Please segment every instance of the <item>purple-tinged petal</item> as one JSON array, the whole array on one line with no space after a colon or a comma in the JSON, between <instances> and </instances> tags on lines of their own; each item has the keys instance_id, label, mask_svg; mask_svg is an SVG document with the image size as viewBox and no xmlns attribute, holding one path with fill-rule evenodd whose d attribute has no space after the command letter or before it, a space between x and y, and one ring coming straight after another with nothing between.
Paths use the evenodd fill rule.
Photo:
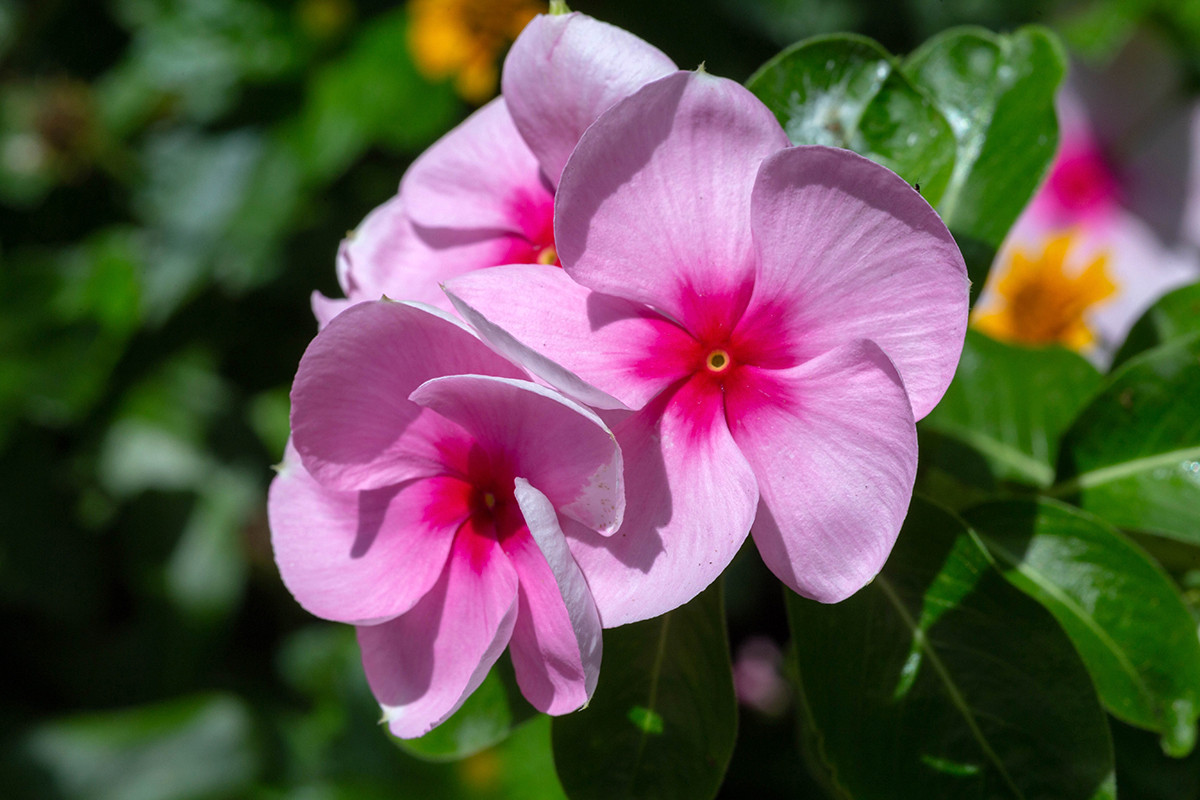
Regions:
<instances>
[{"instance_id":1,"label":"purple-tinged petal","mask_svg":"<svg viewBox=\"0 0 1200 800\"><path fill-rule=\"evenodd\" d=\"M579 13L560 15L540 15L529 23L511 47L503 68L502 90L518 130L538 158L545 175L557 186L564 164L586 129L606 110L647 83L676 71L676 65L661 51L632 34Z\"/></svg>"},{"instance_id":2,"label":"purple-tinged petal","mask_svg":"<svg viewBox=\"0 0 1200 800\"><path fill-rule=\"evenodd\" d=\"M592 411L551 390L529 382L474 375L455 375L430 380L415 390L410 399L463 427L494 460L501 460L512 473L536 484L562 513L607 536L620 526L625 511L621 453L611 432Z\"/></svg>"},{"instance_id":3,"label":"purple-tinged petal","mask_svg":"<svg viewBox=\"0 0 1200 800\"><path fill-rule=\"evenodd\" d=\"M520 578L520 611L510 642L510 650L518 682L524 695L538 710L554 715L568 713L586 704L594 691L599 674L602 647L601 624L590 590L570 551L553 505L548 498L521 478L516 479L515 497L528 528L504 538L502 544Z\"/></svg>"},{"instance_id":4,"label":"purple-tinged petal","mask_svg":"<svg viewBox=\"0 0 1200 800\"><path fill-rule=\"evenodd\" d=\"M398 195L372 211L339 246L337 269L339 281L347 298L353 301L376 300L385 297L421 302L449 311L452 307L438 286L442 282L469 271L500 264L533 261L535 256L531 244L524 236L500 231L457 230L452 228L422 228L413 224Z\"/></svg>"},{"instance_id":5,"label":"purple-tinged petal","mask_svg":"<svg viewBox=\"0 0 1200 800\"><path fill-rule=\"evenodd\" d=\"M365 492L341 492L322 487L304 469L290 444L282 467L270 486L268 509L273 549L283 582L304 609L322 618L358 624L371 624L407 613L441 576L456 531L470 512L466 500L471 488L455 478L435 477Z\"/></svg>"},{"instance_id":6,"label":"purple-tinged petal","mask_svg":"<svg viewBox=\"0 0 1200 800\"><path fill-rule=\"evenodd\" d=\"M743 318L748 322L777 315L799 362L859 339L870 339L880 346L899 370L918 420L936 405L955 373L967 325L969 283L961 253L943 222L918 192L891 171L847 150L807 145L778 153L764 161L754 190L752 216L760 263L753 299Z\"/></svg>"},{"instance_id":7,"label":"purple-tinged petal","mask_svg":"<svg viewBox=\"0 0 1200 800\"><path fill-rule=\"evenodd\" d=\"M644 307L618 297L596 293L571 280L562 269L537 265L508 265L464 275L447 283L444 289L460 314L501 353L530 370L555 388L596 409L638 408L689 372L692 366L672 359L669 354L682 352L689 336L676 325Z\"/></svg>"},{"instance_id":8,"label":"purple-tinged petal","mask_svg":"<svg viewBox=\"0 0 1200 800\"><path fill-rule=\"evenodd\" d=\"M477 229L526 235L550 218L554 191L541 173L538 162L515 127L503 98L497 98L480 109L434 144L410 167L401 184L400 194L409 217L419 226L433 228Z\"/></svg>"},{"instance_id":9,"label":"purple-tinged petal","mask_svg":"<svg viewBox=\"0 0 1200 800\"><path fill-rule=\"evenodd\" d=\"M404 303L373 301L355 305L338 316L314 339L302 358L293 384L291 420L294 444L308 472L326 487L345 491L375 489L407 480L443 472L442 439L452 435L453 424L426 412L407 398L415 388L429 379L449 374L488 374L516 378L525 377L520 370L487 347L458 322L429 310Z\"/></svg>"},{"instance_id":10,"label":"purple-tinged petal","mask_svg":"<svg viewBox=\"0 0 1200 800\"><path fill-rule=\"evenodd\" d=\"M591 588L604 627L613 627L657 616L686 603L710 585L730 563L749 531L759 499L754 474L728 431L718 398L690 382L626 419L615 432L625 460L626 522L612 537L601 537L567 521L563 524L573 552Z\"/></svg>"},{"instance_id":11,"label":"purple-tinged petal","mask_svg":"<svg viewBox=\"0 0 1200 800\"><path fill-rule=\"evenodd\" d=\"M758 166L764 157L788 146L788 139L772 113L743 87L731 81L701 73L680 72L651 83L610 109L586 132L564 170L556 200L555 229L559 258L571 277L593 290L654 306L684 323L694 298L740 291L753 278L754 256L750 225L750 196Z\"/></svg>"},{"instance_id":12,"label":"purple-tinged petal","mask_svg":"<svg viewBox=\"0 0 1200 800\"><path fill-rule=\"evenodd\" d=\"M765 564L796 593L824 602L837 602L857 591L877 574L889 554L909 506L917 464L917 441L914 420L901 377L883 351L871 341L860 341L843 346L790 370L760 370L750 367L738 390L727 394L727 412L734 438L753 468L762 497L752 533Z\"/></svg>"},{"instance_id":13,"label":"purple-tinged petal","mask_svg":"<svg viewBox=\"0 0 1200 800\"><path fill-rule=\"evenodd\" d=\"M493 532L476 530L471 520L460 527L444 572L432 590L408 613L382 624L357 628L366 676L392 733L404 739L423 735L450 716L481 683L509 641L518 612L518 577L512 565L495 540Z\"/></svg>"}]
</instances>

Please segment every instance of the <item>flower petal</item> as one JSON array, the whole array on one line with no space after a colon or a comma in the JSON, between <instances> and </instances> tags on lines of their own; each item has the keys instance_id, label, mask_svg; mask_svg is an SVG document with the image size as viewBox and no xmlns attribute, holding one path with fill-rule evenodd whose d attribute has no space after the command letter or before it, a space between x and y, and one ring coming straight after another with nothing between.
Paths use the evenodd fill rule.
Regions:
<instances>
[{"instance_id":1,"label":"flower petal","mask_svg":"<svg viewBox=\"0 0 1200 800\"><path fill-rule=\"evenodd\" d=\"M411 219L420 226L438 228L479 229L525 234L540 221L531 220L530 215L548 215L554 191L541 173L537 160L516 129L503 98L497 98L484 106L434 144L410 167L401 184L400 195Z\"/></svg>"},{"instance_id":2,"label":"flower petal","mask_svg":"<svg viewBox=\"0 0 1200 800\"><path fill-rule=\"evenodd\" d=\"M611 432L594 413L551 390L529 382L473 375L456 375L429 380L414 391L410 399L463 427L489 454L501 456L515 474L536 483L561 512L606 535L619 528L625 511L621 453Z\"/></svg>"},{"instance_id":3,"label":"flower petal","mask_svg":"<svg viewBox=\"0 0 1200 800\"><path fill-rule=\"evenodd\" d=\"M508 265L464 275L447 283L444 288L459 313L496 349L564 393L592 407L604 409L639 408L689 371L689 366L662 356L685 351L690 337L676 325L644 307L618 297L596 293L571 280L562 269L538 265Z\"/></svg>"},{"instance_id":4,"label":"flower petal","mask_svg":"<svg viewBox=\"0 0 1200 800\"><path fill-rule=\"evenodd\" d=\"M338 316L313 340L300 362L291 393L291 422L295 447L309 473L326 487L345 491L374 489L443 471L439 443L454 426L408 401L408 395L425 380L449 374L490 374L516 378L524 377L520 370L489 349L458 322L411 304L375 301L355 305Z\"/></svg>"},{"instance_id":5,"label":"flower petal","mask_svg":"<svg viewBox=\"0 0 1200 800\"><path fill-rule=\"evenodd\" d=\"M875 340L899 370L918 420L935 407L953 376L961 353L967 321L969 283L962 255L942 220L915 190L889 170L847 150L808 145L778 153L764 161L754 190L752 215L760 262L753 300L743 319L753 320L780 306L788 309L783 315L801 362L858 339Z\"/></svg>"},{"instance_id":6,"label":"flower petal","mask_svg":"<svg viewBox=\"0 0 1200 800\"><path fill-rule=\"evenodd\" d=\"M393 734L404 739L423 735L450 716L482 682L510 639L518 611L518 576L491 532L477 531L470 520L460 528L445 569L437 584L411 611L386 623L357 629L366 677Z\"/></svg>"},{"instance_id":7,"label":"flower petal","mask_svg":"<svg viewBox=\"0 0 1200 800\"><path fill-rule=\"evenodd\" d=\"M441 282L471 270L517 261L530 260L529 244L523 236L497 231L466 231L447 228L423 228L414 225L406 212L400 197L396 196L371 212L351 235L342 241L338 251L337 268L339 282L350 301L377 300L384 296L425 303L449 311L452 307L438 286Z\"/></svg>"},{"instance_id":8,"label":"flower petal","mask_svg":"<svg viewBox=\"0 0 1200 800\"><path fill-rule=\"evenodd\" d=\"M697 396L693 386L685 385L670 395L659 398L629 418L615 431L625 459L626 523L608 539L568 522L563 525L576 559L588 580L604 627L613 627L657 616L684 604L709 586L729 564L748 534L758 501L756 479L729 432L717 398Z\"/></svg>"},{"instance_id":9,"label":"flower petal","mask_svg":"<svg viewBox=\"0 0 1200 800\"><path fill-rule=\"evenodd\" d=\"M310 296L310 305L318 324L318 330L322 329L339 314L351 306L357 304L355 300L328 297L315 290Z\"/></svg>"},{"instance_id":10,"label":"flower petal","mask_svg":"<svg viewBox=\"0 0 1200 800\"><path fill-rule=\"evenodd\" d=\"M441 574L457 530L469 511L464 495L470 488L454 478L436 477L365 492L341 492L322 487L305 470L289 444L282 467L270 486L268 509L273 549L283 582L305 610L324 618L348 623L365 624L390 619L409 611L432 587Z\"/></svg>"},{"instance_id":11,"label":"flower petal","mask_svg":"<svg viewBox=\"0 0 1200 800\"><path fill-rule=\"evenodd\" d=\"M510 650L518 682L524 695L538 710L554 715L568 713L586 704L594 692L600 669L602 641L600 620L590 590L571 553L551 501L524 479L517 477L515 495L528 529L504 538L502 544L520 578L520 612L510 642Z\"/></svg>"},{"instance_id":12,"label":"flower petal","mask_svg":"<svg viewBox=\"0 0 1200 800\"><path fill-rule=\"evenodd\" d=\"M586 132L564 170L556 201L555 230L559 258L571 277L593 290L652 305L683 322L690 303L697 295L726 294L743 286L753 276L754 256L750 227L750 194L760 161L789 143L774 115L743 87L731 81L701 73L680 72L651 83L609 110Z\"/></svg>"},{"instance_id":13,"label":"flower petal","mask_svg":"<svg viewBox=\"0 0 1200 800\"><path fill-rule=\"evenodd\" d=\"M550 183L557 185L564 165L585 130L607 109L648 82L677 71L675 64L657 48L619 28L576 12L563 15L538 15L526 27L511 48L503 66L502 90L518 130L536 155Z\"/></svg>"},{"instance_id":14,"label":"flower petal","mask_svg":"<svg viewBox=\"0 0 1200 800\"><path fill-rule=\"evenodd\" d=\"M911 500L917 462L917 442L914 420L900 375L882 350L870 341L859 341L840 347L802 365L786 370L760 370L727 396L727 412L734 438L757 476L761 499L752 534L766 565L796 593L824 602L837 602L854 593L877 574L891 550Z\"/></svg>"}]
</instances>

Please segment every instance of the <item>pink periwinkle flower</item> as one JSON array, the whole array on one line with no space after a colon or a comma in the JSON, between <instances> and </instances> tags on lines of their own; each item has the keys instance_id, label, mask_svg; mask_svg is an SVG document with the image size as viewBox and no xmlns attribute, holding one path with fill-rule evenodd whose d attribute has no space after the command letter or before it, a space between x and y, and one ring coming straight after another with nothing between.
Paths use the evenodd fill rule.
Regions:
<instances>
[{"instance_id":1,"label":"pink periwinkle flower","mask_svg":"<svg viewBox=\"0 0 1200 800\"><path fill-rule=\"evenodd\" d=\"M623 509L621 455L610 432L592 412L526 379L526 373L496 354L453 318L404 303L374 300L339 314L312 342L300 363L291 394L293 440L268 496L272 542L283 581L302 606L319 617L356 625L367 679L395 736L420 736L451 715L478 686L507 645L522 693L540 710L557 715L583 706L595 688L601 656L600 623L595 605L560 528L563 520L605 536L620 525Z\"/></svg>"},{"instance_id":2,"label":"pink periwinkle flower","mask_svg":"<svg viewBox=\"0 0 1200 800\"><path fill-rule=\"evenodd\" d=\"M553 230L553 197L565 162L585 130L603 111L651 80L670 74L677 68L665 54L630 33L578 13L536 16L515 41L504 63L501 97L491 101L428 149L405 174L398 195L371 212L339 249L336 273L347 300L332 300L314 292L313 309L322 325L348 305L388 295L451 309L438 283L473 269L511 263L558 263Z\"/></svg>"},{"instance_id":3,"label":"pink periwinkle flower","mask_svg":"<svg viewBox=\"0 0 1200 800\"><path fill-rule=\"evenodd\" d=\"M890 171L847 150L792 146L772 113L740 85L702 73L678 72L648 85L607 112L587 131L564 169L556 198L555 235L563 269L513 264L466 274L445 284L459 311L497 347L564 391L607 412L624 455L628 506L624 525L610 538L573 526L565 531L607 627L652 617L692 599L723 571L750 532L772 572L798 593L825 602L839 601L866 584L882 567L907 512L918 459L914 421L931 411L954 374L967 325L968 280L960 252L942 221L914 189Z\"/></svg>"}]
</instances>

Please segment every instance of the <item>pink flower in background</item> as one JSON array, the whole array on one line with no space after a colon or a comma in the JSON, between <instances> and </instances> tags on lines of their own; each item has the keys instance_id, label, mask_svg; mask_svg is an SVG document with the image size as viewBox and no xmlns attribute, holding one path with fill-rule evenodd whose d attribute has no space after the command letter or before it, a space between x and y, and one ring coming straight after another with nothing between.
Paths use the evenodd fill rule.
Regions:
<instances>
[{"instance_id":1,"label":"pink flower in background","mask_svg":"<svg viewBox=\"0 0 1200 800\"><path fill-rule=\"evenodd\" d=\"M595 688L601 653L600 623L594 603L559 526L566 521L604 536L619 527L623 512L621 455L611 434L594 414L553 392L523 380L525 373L494 353L457 322L407 304L379 301L361 304L340 315L315 338L301 361L291 394L293 440L269 496L269 516L276 559L286 586L307 610L327 619L356 624L368 681L395 736L418 737L448 717L476 689L507 644L522 692L537 709L557 715L583 706Z\"/></svg>"},{"instance_id":2,"label":"pink flower in background","mask_svg":"<svg viewBox=\"0 0 1200 800\"><path fill-rule=\"evenodd\" d=\"M1087 110L1070 88L1059 93L1060 146L1046 180L1006 237L972 317L972 324L997 339L1027 345L1061 345L1078 351L1105 368L1137 318L1161 295L1200 276L1200 266L1194 253L1163 243L1149 222L1131 211L1125 203L1144 189L1145 176L1115 161L1093 129Z\"/></svg>"},{"instance_id":3,"label":"pink flower in background","mask_svg":"<svg viewBox=\"0 0 1200 800\"><path fill-rule=\"evenodd\" d=\"M586 132L563 172L556 200L556 241L564 269L519 264L470 273L446 283L455 305L493 344L569 394L606 409L624 454L628 510L623 528L608 538L573 525L564 529L608 627L656 616L693 598L724 570L750 531L768 567L795 592L830 603L847 597L876 575L890 551L911 498L918 453L914 423L938 402L956 369L966 327L968 283L962 257L943 223L923 199L897 175L847 150L791 146L772 113L740 85L705 74L679 72L650 84L606 113Z\"/></svg>"},{"instance_id":4,"label":"pink flower in background","mask_svg":"<svg viewBox=\"0 0 1200 800\"><path fill-rule=\"evenodd\" d=\"M339 249L336 273L347 300L332 300L314 292L312 308L323 325L347 305L388 295L450 309L438 283L473 269L509 263L558 263L553 234L553 201L563 166L583 132L602 112L649 81L673 72L676 66L657 49L625 31L578 13L537 16L518 37L505 61L501 97L487 104L427 150L406 172L398 195L373 211Z\"/></svg>"},{"instance_id":5,"label":"pink flower in background","mask_svg":"<svg viewBox=\"0 0 1200 800\"><path fill-rule=\"evenodd\" d=\"M768 716L778 716L785 712L791 700L791 688L781 673L784 657L778 645L768 637L759 635L747 638L739 647L733 665L733 679L736 696L740 703Z\"/></svg>"}]
</instances>

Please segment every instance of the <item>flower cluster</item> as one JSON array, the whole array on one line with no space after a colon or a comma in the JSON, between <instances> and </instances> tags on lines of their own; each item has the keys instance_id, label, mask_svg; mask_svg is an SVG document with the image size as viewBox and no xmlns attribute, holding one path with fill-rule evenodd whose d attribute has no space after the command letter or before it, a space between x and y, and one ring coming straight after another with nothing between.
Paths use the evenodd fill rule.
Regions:
<instances>
[{"instance_id":1,"label":"flower cluster","mask_svg":"<svg viewBox=\"0 0 1200 800\"><path fill-rule=\"evenodd\" d=\"M916 421L934 408L953 376L966 328L968 285L963 259L944 224L917 192L894 173L847 150L792 146L772 113L739 84L700 72L678 71L664 54L627 33L576 13L536 17L516 41L504 65L501 97L481 109L413 164L394 199L372 213L339 251L338 274L347 299L313 298L322 329L302 359L292 393L293 443L269 499L273 539L283 579L300 602L316 615L357 624L368 678L395 735L420 736L459 707L508 644L522 691L537 708L557 715L582 706L596 686L601 629L658 616L692 599L720 575L750 534L770 569L795 592L827 603L842 600L874 578L891 550L910 501L917 463Z\"/></svg>"}]
</instances>

